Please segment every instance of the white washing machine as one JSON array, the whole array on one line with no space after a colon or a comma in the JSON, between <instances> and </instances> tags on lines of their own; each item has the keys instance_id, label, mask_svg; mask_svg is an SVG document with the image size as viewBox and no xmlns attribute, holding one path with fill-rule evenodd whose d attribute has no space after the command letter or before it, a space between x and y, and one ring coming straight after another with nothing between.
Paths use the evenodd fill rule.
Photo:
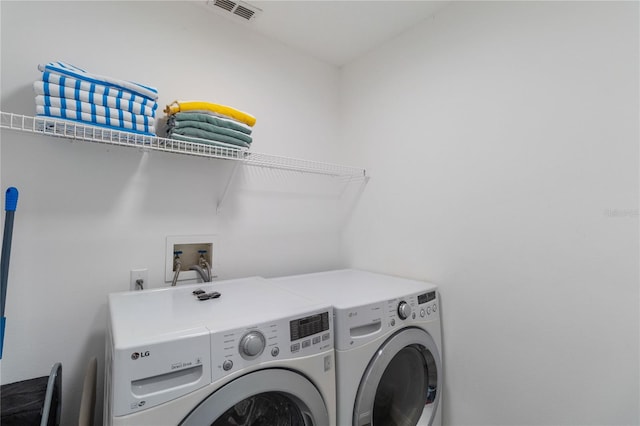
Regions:
<instances>
[{"instance_id":1,"label":"white washing machine","mask_svg":"<svg viewBox=\"0 0 640 426\"><path fill-rule=\"evenodd\" d=\"M441 414L443 373L441 361L441 329L439 299L436 286L428 283L355 270L339 270L318 273L276 278L271 280L279 286L297 294L303 294L322 302L332 304L334 308L337 398L337 417L339 426L372 426L441 425Z\"/></svg>"},{"instance_id":2,"label":"white washing machine","mask_svg":"<svg viewBox=\"0 0 640 426\"><path fill-rule=\"evenodd\" d=\"M109 425L284 425L326 426L336 424L335 381L332 310L329 306L275 287L262 278L249 278L134 292L113 293L109 296L104 424Z\"/></svg>"}]
</instances>

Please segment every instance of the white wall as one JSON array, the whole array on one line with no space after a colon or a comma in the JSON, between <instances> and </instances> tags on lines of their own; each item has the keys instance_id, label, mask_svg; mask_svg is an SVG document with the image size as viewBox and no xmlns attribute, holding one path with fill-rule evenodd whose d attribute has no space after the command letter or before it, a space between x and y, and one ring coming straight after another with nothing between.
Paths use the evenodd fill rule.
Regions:
<instances>
[{"instance_id":1,"label":"white wall","mask_svg":"<svg viewBox=\"0 0 640 426\"><path fill-rule=\"evenodd\" d=\"M623 425L639 424L638 161L639 120L638 2L455 2L434 17L344 68L342 82L343 136L353 158L365 165L372 175L345 237L351 266L437 282L441 288L445 346L445 423L455 425L536 425L540 424Z\"/></svg>"},{"instance_id":2,"label":"white wall","mask_svg":"<svg viewBox=\"0 0 640 426\"><path fill-rule=\"evenodd\" d=\"M343 239L351 266L433 281L442 287L445 348L445 422L449 424L638 424L638 16L638 3L456 2L435 17L338 72L334 68L267 41L195 5L166 2L14 2L1 1L1 110L31 115L34 109L31 83L38 78L37 63L62 59L99 73L148 83L160 88L160 106L176 99L198 98L231 105L257 115L254 151L365 166L372 176ZM221 278L258 274L267 276L342 267L348 260L340 254L341 230L348 207L334 200L335 187L297 174L247 167L235 182L220 215L214 211L232 165L222 162L29 136L3 130L0 153L2 191L12 185L21 189L11 261L2 383L47 373L53 361L64 362L64 420L72 424L78 408L80 384L88 356L103 356L106 293L127 289L130 268L148 267L153 286L163 285L164 241L167 235L213 233L219 234ZM351 152L348 161L337 158L337 147Z\"/></svg>"},{"instance_id":3,"label":"white wall","mask_svg":"<svg viewBox=\"0 0 640 426\"><path fill-rule=\"evenodd\" d=\"M2 367L2 384L46 374L55 361L63 362L63 416L66 424L72 424L78 410L82 380L87 359L96 354L102 370L107 293L129 289L129 270L148 267L151 287L164 286L165 238L170 235L218 234L219 242L217 274L222 278L256 275L273 276L342 267L340 232L344 223L345 205L335 197L338 189L332 182L295 173L246 166L235 180L219 215L215 206L225 187L233 163L93 144L73 143L63 140L2 130L1 171L2 190L14 185L21 191L15 223L7 306L7 331ZM1 2L2 111L31 115L35 112L33 82L41 77L36 65L62 59L99 74L142 82L159 88L161 108L175 99L199 99L233 106L257 116L252 151L316 160L336 162L338 70L277 43L266 40L196 4L180 2ZM99 410L101 406L102 383L99 379Z\"/></svg>"}]
</instances>

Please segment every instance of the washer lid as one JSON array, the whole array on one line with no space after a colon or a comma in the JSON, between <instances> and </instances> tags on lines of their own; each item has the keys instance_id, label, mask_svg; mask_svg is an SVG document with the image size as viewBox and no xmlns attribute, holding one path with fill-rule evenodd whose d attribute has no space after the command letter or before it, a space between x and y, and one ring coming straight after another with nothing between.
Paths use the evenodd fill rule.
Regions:
<instances>
[{"instance_id":1,"label":"washer lid","mask_svg":"<svg viewBox=\"0 0 640 426\"><path fill-rule=\"evenodd\" d=\"M355 403L353 417L353 426L379 425L394 426L416 425L419 421L426 422L421 424L431 424L435 415L440 397L442 378L441 362L437 346L431 336L424 330L417 328L408 328L399 331L387 340L378 350L370 362L361 380Z\"/></svg>"},{"instance_id":2,"label":"washer lid","mask_svg":"<svg viewBox=\"0 0 640 426\"><path fill-rule=\"evenodd\" d=\"M328 304L317 302L272 285L265 279L258 276L239 279L131 292L113 293L109 295L109 320L112 330L115 347L126 347L175 340L183 336L188 336L203 329L213 332L217 332L288 317L292 319L303 316L316 309L329 308ZM222 294L219 298L201 301L192 293L199 288L208 293L216 291Z\"/></svg>"},{"instance_id":3,"label":"washer lid","mask_svg":"<svg viewBox=\"0 0 640 426\"><path fill-rule=\"evenodd\" d=\"M252 372L232 381L213 393L192 411L180 424L186 426L198 426L207 425L218 426L234 424L242 425L248 424L324 426L329 424L328 410L320 393L310 381L301 375L292 371L283 369L269 369Z\"/></svg>"}]
</instances>

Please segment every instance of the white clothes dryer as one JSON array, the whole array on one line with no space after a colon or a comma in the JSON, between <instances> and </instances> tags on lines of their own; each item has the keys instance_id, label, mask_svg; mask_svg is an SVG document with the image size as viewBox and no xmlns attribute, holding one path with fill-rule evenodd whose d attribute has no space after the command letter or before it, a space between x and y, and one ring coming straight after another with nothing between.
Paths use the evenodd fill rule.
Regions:
<instances>
[{"instance_id":1,"label":"white clothes dryer","mask_svg":"<svg viewBox=\"0 0 640 426\"><path fill-rule=\"evenodd\" d=\"M441 328L439 302L437 287L428 283L356 270L338 270L270 279L280 287L333 305L334 311L337 399L337 419L340 426L392 426L441 425L441 414L443 373L441 358Z\"/></svg>"},{"instance_id":2,"label":"white clothes dryer","mask_svg":"<svg viewBox=\"0 0 640 426\"><path fill-rule=\"evenodd\" d=\"M259 277L141 291L109 294L104 424L109 425L216 425L291 425L318 426L335 425L335 381L332 310L329 305L315 302L276 287Z\"/></svg>"}]
</instances>

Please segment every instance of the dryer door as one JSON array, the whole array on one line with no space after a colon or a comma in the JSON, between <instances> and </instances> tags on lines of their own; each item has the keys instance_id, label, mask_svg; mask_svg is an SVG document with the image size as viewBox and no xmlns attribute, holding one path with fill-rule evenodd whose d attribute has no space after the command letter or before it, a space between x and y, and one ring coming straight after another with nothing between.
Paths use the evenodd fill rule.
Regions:
<instances>
[{"instance_id":1,"label":"dryer door","mask_svg":"<svg viewBox=\"0 0 640 426\"><path fill-rule=\"evenodd\" d=\"M394 334L380 347L370 362L362 378L355 403L353 426L400 426L431 425L434 419L440 395L440 388L442 380L441 362L437 346L431 336L424 329L414 328L405 328Z\"/></svg>"},{"instance_id":2,"label":"dryer door","mask_svg":"<svg viewBox=\"0 0 640 426\"><path fill-rule=\"evenodd\" d=\"M329 424L329 414L323 399L316 387L307 379L301 375L289 370L279 369L257 370L242 376L223 386L208 397L200 404L182 421L181 425L190 426L202 426L207 425L216 426L239 425L245 426L260 425L305 426L324 426Z\"/></svg>"}]
</instances>

